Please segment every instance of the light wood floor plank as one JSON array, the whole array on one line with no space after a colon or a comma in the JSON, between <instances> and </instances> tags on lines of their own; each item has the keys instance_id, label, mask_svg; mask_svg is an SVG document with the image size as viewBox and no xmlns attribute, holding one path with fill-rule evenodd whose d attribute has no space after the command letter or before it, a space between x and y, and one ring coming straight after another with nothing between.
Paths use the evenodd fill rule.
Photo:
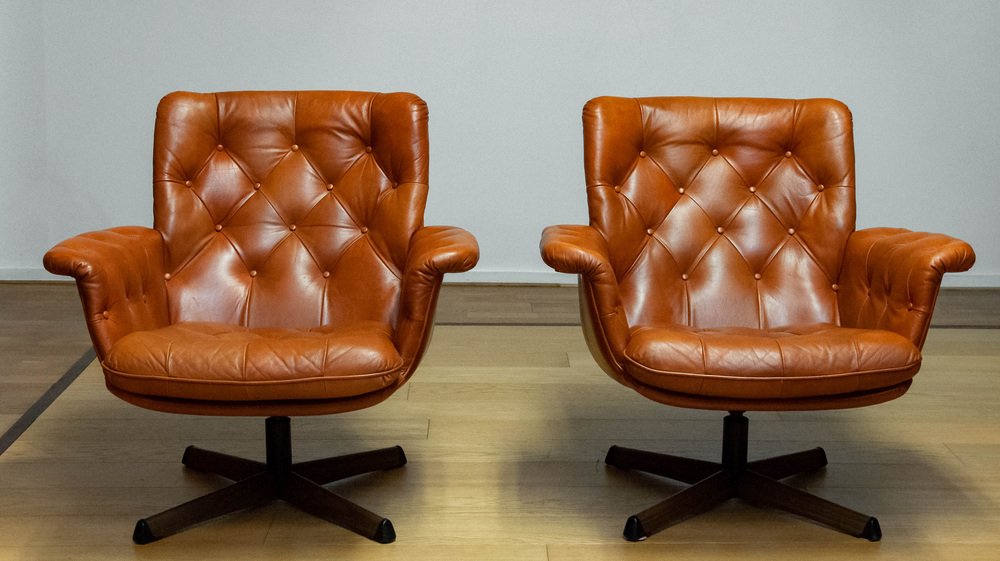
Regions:
<instances>
[{"instance_id":1,"label":"light wood floor plank","mask_svg":"<svg viewBox=\"0 0 1000 561\"><path fill-rule=\"evenodd\" d=\"M785 514L733 501L636 544L624 543L620 533L626 517L683 488L671 481L610 468L601 461L611 443L716 460L720 449L722 413L672 408L653 403L606 377L588 356L578 326L439 326L423 367L401 391L376 407L343 415L293 419L293 455L301 460L401 443L410 462L403 468L334 484L333 489L392 519L399 536L395 544L380 546L280 503L231 515L143 548L128 542L135 520L222 486L223 480L183 469L179 458L187 444L262 458L262 420L194 417L144 411L116 399L105 390L100 369L93 364L0 459L0 559L191 559L311 559L570 560L635 559L995 559L1000 543L1000 419L999 330L932 330L924 366L907 396L883 405L845 411L750 413L751 459L824 445L831 464L818 472L788 479L789 483L879 517L886 539L875 545Z\"/></svg>"}]
</instances>

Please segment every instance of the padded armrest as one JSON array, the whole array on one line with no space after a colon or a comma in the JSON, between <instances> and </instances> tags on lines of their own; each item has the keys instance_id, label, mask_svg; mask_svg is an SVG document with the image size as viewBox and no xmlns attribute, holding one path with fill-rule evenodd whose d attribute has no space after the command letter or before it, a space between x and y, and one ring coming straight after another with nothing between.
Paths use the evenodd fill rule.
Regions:
<instances>
[{"instance_id":1,"label":"padded armrest","mask_svg":"<svg viewBox=\"0 0 1000 561\"><path fill-rule=\"evenodd\" d=\"M874 228L854 232L848 240L843 267L838 289L838 302L842 326L890 330L909 338L921 349L925 339L943 275L948 272L960 272L970 269L975 261L974 250L965 242L947 235L918 232L894 228Z\"/></svg>"},{"instance_id":2,"label":"padded armrest","mask_svg":"<svg viewBox=\"0 0 1000 561\"><path fill-rule=\"evenodd\" d=\"M128 226L82 234L59 243L45 254L43 262L46 269L55 274L75 277L80 294L89 331L98 357L102 359L117 339L131 332L158 328L168 324L168 311L163 266L163 241L159 232L151 228Z\"/></svg>"},{"instance_id":3,"label":"padded armrest","mask_svg":"<svg viewBox=\"0 0 1000 561\"><path fill-rule=\"evenodd\" d=\"M540 246L543 261L559 272L578 274L581 282L581 313L588 344L595 357L603 356L606 363L600 364L607 373L622 380L621 367L624 350L629 338L629 324L622 304L617 278L610 263L607 242L601 234L591 226L579 225L558 225L548 227L543 230Z\"/></svg>"},{"instance_id":4,"label":"padded armrest","mask_svg":"<svg viewBox=\"0 0 1000 561\"><path fill-rule=\"evenodd\" d=\"M468 232L460 228L447 226L431 226L419 229L412 237L402 280L400 314L395 335L395 342L405 361L410 362L417 361L427 344L439 289L444 274L469 271L478 262L479 248L475 238Z\"/></svg>"}]
</instances>

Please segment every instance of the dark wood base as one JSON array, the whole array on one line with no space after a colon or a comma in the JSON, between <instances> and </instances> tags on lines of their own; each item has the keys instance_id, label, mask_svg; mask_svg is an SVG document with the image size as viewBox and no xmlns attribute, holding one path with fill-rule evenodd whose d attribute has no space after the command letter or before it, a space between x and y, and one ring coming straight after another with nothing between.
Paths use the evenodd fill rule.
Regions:
<instances>
[{"instance_id":1,"label":"dark wood base","mask_svg":"<svg viewBox=\"0 0 1000 561\"><path fill-rule=\"evenodd\" d=\"M229 486L137 522L132 539L136 544L146 544L179 532L194 525L229 513L259 505L277 499L282 499L311 514L380 543L390 543L395 540L395 531L390 521L326 489L323 485L352 476L406 465L406 458L400 446L367 452L292 464L291 453L290 421L288 417L268 417L265 423L267 461L263 463L190 446L185 450L182 462L189 468L219 475L236 482Z\"/></svg>"},{"instance_id":2,"label":"dark wood base","mask_svg":"<svg viewBox=\"0 0 1000 561\"><path fill-rule=\"evenodd\" d=\"M692 485L663 501L628 518L623 534L628 541L640 541L670 526L711 509L728 499L738 497L757 505L778 508L821 523L848 534L875 542L881 540L881 530L876 518L854 511L780 482L782 478L820 468L828 464L825 452L819 448L747 463L748 433L748 419L740 412L731 412L724 420L722 463L711 462L614 446L609 449L605 462L609 465L623 469L632 469L677 480Z\"/></svg>"}]
</instances>

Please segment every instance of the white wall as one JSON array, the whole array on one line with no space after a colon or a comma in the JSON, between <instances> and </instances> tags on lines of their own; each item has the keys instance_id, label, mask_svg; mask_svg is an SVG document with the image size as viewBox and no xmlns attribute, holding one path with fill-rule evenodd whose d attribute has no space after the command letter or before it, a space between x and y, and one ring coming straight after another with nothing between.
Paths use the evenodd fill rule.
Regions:
<instances>
[{"instance_id":1,"label":"white wall","mask_svg":"<svg viewBox=\"0 0 1000 561\"><path fill-rule=\"evenodd\" d=\"M51 226L46 209L52 201L43 202L45 177L44 62L42 38L43 22L41 5L28 0L0 0L0 279L39 275L41 246L62 233Z\"/></svg>"},{"instance_id":2,"label":"white wall","mask_svg":"<svg viewBox=\"0 0 1000 561\"><path fill-rule=\"evenodd\" d=\"M580 113L585 100L598 95L670 95L832 97L848 102L855 114L860 227L887 225L951 233L974 244L980 261L971 274L949 276L951 285L1000 286L1000 247L995 217L1000 199L1000 3L993 0L953 2L708 1L628 2L622 0L365 2L239 1L49 1L40 3L0 1L0 125L0 237L0 278L49 278L40 269L40 255L52 244L77 232L122 224L151 222L151 141L154 109L159 98L170 90L297 89L349 89L416 92L429 103L432 161L427 223L463 225L478 236L483 256L476 270L453 281L574 281L551 272L538 258L537 239L545 224L586 222Z\"/></svg>"}]
</instances>

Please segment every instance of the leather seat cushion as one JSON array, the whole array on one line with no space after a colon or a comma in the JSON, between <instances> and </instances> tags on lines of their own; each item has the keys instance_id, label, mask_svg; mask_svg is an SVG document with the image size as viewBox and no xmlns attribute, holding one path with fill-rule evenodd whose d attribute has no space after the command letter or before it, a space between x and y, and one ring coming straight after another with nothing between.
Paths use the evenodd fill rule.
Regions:
<instances>
[{"instance_id":1,"label":"leather seat cushion","mask_svg":"<svg viewBox=\"0 0 1000 561\"><path fill-rule=\"evenodd\" d=\"M774 399L834 396L891 387L911 379L920 367L921 353L909 340L898 334L889 331L844 328L826 324L767 331L743 328L705 329L701 330L675 325L637 328L633 331L625 351L627 374L644 384L669 391L701 396L754 399Z\"/></svg>"},{"instance_id":2,"label":"leather seat cushion","mask_svg":"<svg viewBox=\"0 0 1000 561\"><path fill-rule=\"evenodd\" d=\"M132 393L151 396L212 401L254 401L334 399L357 396L376 391L397 383L403 373L403 361L393 343L390 332L380 323L364 322L345 327L320 327L307 330L264 328L251 329L222 323L191 322L176 324L155 330L134 332L116 341L103 363L107 384Z\"/></svg>"}]
</instances>

